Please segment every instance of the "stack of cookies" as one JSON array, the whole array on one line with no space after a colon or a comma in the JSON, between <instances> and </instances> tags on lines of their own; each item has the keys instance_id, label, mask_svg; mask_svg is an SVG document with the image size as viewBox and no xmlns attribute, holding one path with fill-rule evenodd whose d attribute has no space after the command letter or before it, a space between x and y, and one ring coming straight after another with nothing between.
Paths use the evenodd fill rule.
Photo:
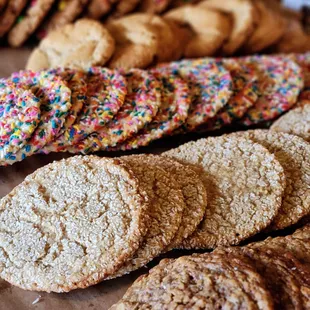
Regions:
<instances>
[{"instance_id":1,"label":"stack of cookies","mask_svg":"<svg viewBox=\"0 0 310 310\"><path fill-rule=\"evenodd\" d=\"M76 156L50 164L37 170L0 201L0 276L12 284L30 290L64 292L93 285L101 281L122 276L144 266L156 257L173 249L211 249L236 245L261 232L267 233L289 227L307 218L310 214L310 144L297 136L265 130L254 130L190 142L160 155L134 155L111 159L92 156ZM267 246L263 243L240 253L233 249L216 250L228 253L249 256L256 267L256 261L252 249L259 251ZM292 243L287 246L289 250L294 247ZM200 267L206 269L202 261Z\"/></svg>"},{"instance_id":2,"label":"stack of cookies","mask_svg":"<svg viewBox=\"0 0 310 310\"><path fill-rule=\"evenodd\" d=\"M224 248L217 250L210 254L196 254L175 259L163 259L159 265L149 271L149 273L138 278L119 302L110 308L114 310L145 309L283 309L309 309L310 269L310 225L295 231L292 235L285 237L269 238L262 242L251 244L245 247Z\"/></svg>"},{"instance_id":3,"label":"stack of cookies","mask_svg":"<svg viewBox=\"0 0 310 310\"><path fill-rule=\"evenodd\" d=\"M69 24L52 31L47 36L33 52L28 61L27 68L34 70L51 68L57 66L66 66L72 68L85 69L92 65L98 65L113 68L121 68L126 69L137 68L144 69L154 64L186 58L193 58L220 55L249 54L265 51L283 53L295 52L302 53L310 50L310 36L305 33L298 18L286 14L280 6L271 1L229 0L207 0L195 5L187 5L171 9L162 16L140 12L115 19L111 17L104 24L90 19L80 19L74 24ZM146 6L155 1L144 1Z\"/></svg>"},{"instance_id":4,"label":"stack of cookies","mask_svg":"<svg viewBox=\"0 0 310 310\"><path fill-rule=\"evenodd\" d=\"M87 71L61 68L34 72L29 70L13 73L10 78L0 80L0 96L3 103L0 107L0 165L12 164L34 154L55 152L88 153L99 151L131 150L148 144L163 137L190 132L204 132L238 124L244 126L256 125L273 120L293 107L298 101L305 102L308 95L310 53L305 54L265 56L253 56L241 58L223 59L204 58L163 64L148 70L133 69L127 70L112 70L100 67L91 67Z\"/></svg>"}]
</instances>

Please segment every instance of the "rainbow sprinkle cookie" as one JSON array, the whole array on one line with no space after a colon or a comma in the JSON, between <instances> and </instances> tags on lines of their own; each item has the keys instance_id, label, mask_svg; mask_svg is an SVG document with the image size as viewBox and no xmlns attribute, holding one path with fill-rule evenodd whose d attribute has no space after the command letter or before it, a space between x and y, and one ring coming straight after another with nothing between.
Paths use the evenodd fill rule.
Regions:
<instances>
[{"instance_id":1,"label":"rainbow sprinkle cookie","mask_svg":"<svg viewBox=\"0 0 310 310\"><path fill-rule=\"evenodd\" d=\"M181 126L185 121L188 115L188 111L191 103L191 98L189 94L189 88L186 82L179 77L168 71L162 72L154 69L150 71L161 83L163 87L161 92L162 96L161 103L157 114L154 118L151 123L138 132L136 136L120 145L114 148L120 150L128 150L137 148L141 146L146 146L151 142L171 133L173 131Z\"/></svg>"},{"instance_id":2,"label":"rainbow sprinkle cookie","mask_svg":"<svg viewBox=\"0 0 310 310\"><path fill-rule=\"evenodd\" d=\"M240 122L247 126L274 119L292 107L297 101L298 96L303 87L302 69L297 64L288 57L276 56L251 56L249 57L240 58L240 63L246 65L258 75L258 85L259 97L254 106L248 110L244 117Z\"/></svg>"},{"instance_id":3,"label":"rainbow sprinkle cookie","mask_svg":"<svg viewBox=\"0 0 310 310\"><path fill-rule=\"evenodd\" d=\"M189 114L186 124L181 128L187 131L193 131L199 126L207 122L208 120L216 115L218 111L226 105L232 93L232 80L230 74L220 63L213 59L207 58L203 58L195 60L186 60L165 65L158 67L162 70L168 69L179 75L189 84L191 91L192 102L190 107Z\"/></svg>"},{"instance_id":4,"label":"rainbow sprinkle cookie","mask_svg":"<svg viewBox=\"0 0 310 310\"><path fill-rule=\"evenodd\" d=\"M161 103L161 86L159 81L151 74L146 71L137 69L133 69L124 75L127 80L127 86L128 92L124 104L118 113L110 123L97 132L92 134L86 139L77 144L72 147L68 148L68 151L74 153L80 152L85 153L93 152L101 150L105 150L110 147L114 147L137 133L141 128L150 123L156 114Z\"/></svg>"},{"instance_id":5,"label":"rainbow sprinkle cookie","mask_svg":"<svg viewBox=\"0 0 310 310\"><path fill-rule=\"evenodd\" d=\"M81 112L75 123L71 126L59 137L47 147L43 149L44 153L66 151L68 147L74 145L87 138L91 134L98 132L110 122L124 103L127 92L127 85L125 77L116 71L98 67L93 67L88 71L86 80L87 84L87 91L86 95L87 99Z\"/></svg>"},{"instance_id":6,"label":"rainbow sprinkle cookie","mask_svg":"<svg viewBox=\"0 0 310 310\"><path fill-rule=\"evenodd\" d=\"M239 64L236 60L232 59L224 59L223 62L224 67L229 71L232 77L233 81L233 93L227 104L223 107L215 117L211 119L205 124L201 126L198 130L201 131L215 130L231 124L233 122L241 119L248 110L248 109L254 105L258 98L258 89L257 80L258 78L254 71L243 65Z\"/></svg>"},{"instance_id":7,"label":"rainbow sprinkle cookie","mask_svg":"<svg viewBox=\"0 0 310 310\"><path fill-rule=\"evenodd\" d=\"M34 93L24 85L20 85L17 87L13 80L8 79L1 79L0 82L0 162L12 156L22 148L32 135L39 123L41 118L40 109L40 99L34 95Z\"/></svg>"},{"instance_id":8,"label":"rainbow sprinkle cookie","mask_svg":"<svg viewBox=\"0 0 310 310\"><path fill-rule=\"evenodd\" d=\"M11 164L17 161L21 161L26 157L31 155L37 152L56 137L64 124L71 107L71 91L61 79L60 77L55 75L48 71L35 72L29 71L21 71L12 75L11 78L18 87L19 84L26 85L31 89L41 102L41 119L31 138L24 146L24 147L15 154L11 154L5 158L7 164Z\"/></svg>"},{"instance_id":9,"label":"rainbow sprinkle cookie","mask_svg":"<svg viewBox=\"0 0 310 310\"><path fill-rule=\"evenodd\" d=\"M296 64L300 65L302 70L304 82L304 87L300 94L299 99L299 103L297 104L301 105L310 104L310 52L306 52L308 53L294 55L294 60L298 63Z\"/></svg>"}]
</instances>

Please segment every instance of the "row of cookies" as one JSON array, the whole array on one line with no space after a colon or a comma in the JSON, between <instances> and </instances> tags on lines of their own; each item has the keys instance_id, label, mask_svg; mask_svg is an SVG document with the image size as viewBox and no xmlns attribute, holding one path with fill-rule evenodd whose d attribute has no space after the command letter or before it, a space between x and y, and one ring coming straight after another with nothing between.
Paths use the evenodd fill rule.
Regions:
<instances>
[{"instance_id":1,"label":"row of cookies","mask_svg":"<svg viewBox=\"0 0 310 310\"><path fill-rule=\"evenodd\" d=\"M28 70L15 73L7 79L1 79L0 92L3 104L0 108L0 126L1 130L0 151L1 165L11 164L33 154L56 152L86 153L102 151L129 150L144 146L165 136L197 131L210 131L237 123L247 126L272 120L293 107L303 92L303 85L308 83L305 74L309 62L310 53L287 56L255 56L236 59L218 59L206 58L169 63L146 71L137 69L126 71L111 70L94 66L87 71L60 68L44 71L33 72Z\"/></svg>"},{"instance_id":2,"label":"row of cookies","mask_svg":"<svg viewBox=\"0 0 310 310\"><path fill-rule=\"evenodd\" d=\"M86 72L72 69L58 69L34 72L28 70L15 73L8 79L2 79L1 88L1 97L4 104L0 108L1 143L0 148L1 165L11 164L33 154L54 152L89 153L99 151L129 150L148 145L153 141L169 135L198 131L210 131L237 123L247 126L273 120L296 104L300 93L307 82L305 71L310 62L309 53L289 56L255 56L236 59L218 59L204 58L191 61L185 60L162 65L147 71L133 69L126 72L93 67Z\"/></svg>"},{"instance_id":3,"label":"row of cookies","mask_svg":"<svg viewBox=\"0 0 310 310\"><path fill-rule=\"evenodd\" d=\"M269 238L261 242L253 243L245 247L223 248L207 254L194 254L190 256L184 256L177 259L163 259L160 264L152 269L146 274L139 277L127 291L121 300L109 309L114 310L147 309L268 309L309 309L310 273L310 225L306 226L285 237Z\"/></svg>"},{"instance_id":4,"label":"row of cookies","mask_svg":"<svg viewBox=\"0 0 310 310\"><path fill-rule=\"evenodd\" d=\"M51 31L74 21L78 18L82 16L92 19L98 19L109 14L110 19L122 17L137 8L139 12L159 13L167 9L168 5L171 7L177 7L192 2L198 2L187 0L186 2L178 0L149 0L145 1L133 0L37 0L33 1L27 0L0 0L0 38L7 36L8 43L12 46L17 47L22 45L35 33L38 38L42 38Z\"/></svg>"},{"instance_id":5,"label":"row of cookies","mask_svg":"<svg viewBox=\"0 0 310 310\"><path fill-rule=\"evenodd\" d=\"M50 33L31 54L27 64L28 69L37 70L61 66L82 69L97 65L123 69L140 68L147 68L153 64L176 60L183 58L193 58L220 55L247 54L264 51L269 47L275 52L305 52L310 50L310 37L304 33L300 21L295 19L282 16L279 9L270 6L270 2L243 0L208 0L195 5L181 7L171 10L163 16L141 13L132 14L115 20L111 20L104 24L86 19L80 19L75 24L71 24ZM256 23L257 7L263 8L261 23ZM231 26L231 18L226 14L232 14L235 25ZM285 28L286 23L288 27L287 32Z\"/></svg>"},{"instance_id":6,"label":"row of cookies","mask_svg":"<svg viewBox=\"0 0 310 310\"><path fill-rule=\"evenodd\" d=\"M283 133L258 130L205 139L188 143L159 155L134 155L111 159L92 156L76 156L50 164L35 171L0 201L0 276L10 283L29 290L64 292L93 285L101 281L121 276L144 266L156 257L173 249L212 249L222 246L236 245L263 231L268 232L288 227L310 215L309 164L310 145L301 138Z\"/></svg>"}]
</instances>

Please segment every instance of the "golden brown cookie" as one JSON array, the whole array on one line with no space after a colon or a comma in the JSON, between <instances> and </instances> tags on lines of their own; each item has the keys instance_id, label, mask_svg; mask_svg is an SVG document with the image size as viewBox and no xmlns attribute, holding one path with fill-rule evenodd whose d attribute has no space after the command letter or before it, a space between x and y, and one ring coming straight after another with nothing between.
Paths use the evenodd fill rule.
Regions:
<instances>
[{"instance_id":1,"label":"golden brown cookie","mask_svg":"<svg viewBox=\"0 0 310 310\"><path fill-rule=\"evenodd\" d=\"M268 229L282 229L297 223L302 218L310 214L310 144L296 136L284 133L279 133L266 130L255 130L251 131L247 131L235 134L244 138L248 138L262 145L271 152L283 167L286 180L286 184L281 207L277 215Z\"/></svg>"},{"instance_id":2,"label":"golden brown cookie","mask_svg":"<svg viewBox=\"0 0 310 310\"><path fill-rule=\"evenodd\" d=\"M47 32L51 31L55 29L60 28L70 23L74 22L77 17L81 14L84 8L88 3L89 0L67 0L63 1L60 1L58 5L59 5L58 10L51 17L48 21L45 27L46 27Z\"/></svg>"},{"instance_id":3,"label":"golden brown cookie","mask_svg":"<svg viewBox=\"0 0 310 310\"><path fill-rule=\"evenodd\" d=\"M177 181L176 175L171 171L164 170L161 166L166 159L160 156L150 155L132 155L134 156L121 157L121 161L130 167L134 174L139 179L140 190L146 192L150 206L149 211L150 222L146 236L132 259L130 259L114 274L110 278L118 277L135 270L145 265L164 251L174 238L180 226L183 212L186 207L180 185Z\"/></svg>"},{"instance_id":4,"label":"golden brown cookie","mask_svg":"<svg viewBox=\"0 0 310 310\"><path fill-rule=\"evenodd\" d=\"M118 18L123 16L134 11L135 9L141 1L142 0L119 0L116 5L111 15L110 14L110 19Z\"/></svg>"},{"instance_id":5,"label":"golden brown cookie","mask_svg":"<svg viewBox=\"0 0 310 310\"><path fill-rule=\"evenodd\" d=\"M195 165L204 171L201 176L207 190L208 202L204 219L194 234L184 241L182 247L189 249L212 248L221 245L234 245L266 228L270 224L277 214L281 205L285 184L285 178L283 169L278 161L261 145L236 136L222 136L220 137L211 137L207 139L201 139L195 142L190 142L162 154L175 158L182 163Z\"/></svg>"},{"instance_id":6,"label":"golden brown cookie","mask_svg":"<svg viewBox=\"0 0 310 310\"><path fill-rule=\"evenodd\" d=\"M276 250L269 249L268 253L261 249L251 249L247 247L240 248L236 247L234 248L224 248L216 251L216 252L224 255L231 254L236 254L243 255L249 258L257 271L265 281L268 289L271 293L274 303L274 309L309 309L310 287L310 269L308 265L303 264L289 252L279 254Z\"/></svg>"},{"instance_id":7,"label":"golden brown cookie","mask_svg":"<svg viewBox=\"0 0 310 310\"><path fill-rule=\"evenodd\" d=\"M222 52L227 55L231 55L237 51L245 42L254 29L256 15L255 12L255 8L251 0L207 0L200 3L199 4L200 7L215 9L225 13L231 14L233 20L231 33L228 39L224 44L222 48Z\"/></svg>"},{"instance_id":8,"label":"golden brown cookie","mask_svg":"<svg viewBox=\"0 0 310 310\"><path fill-rule=\"evenodd\" d=\"M192 57L201 57L214 55L228 37L230 32L230 21L228 17L219 12L210 10L202 7L189 5L174 9L165 14L164 17L180 24L188 24L195 34L187 44L185 48L184 56L191 58Z\"/></svg>"},{"instance_id":9,"label":"golden brown cookie","mask_svg":"<svg viewBox=\"0 0 310 310\"><path fill-rule=\"evenodd\" d=\"M258 0L253 2L256 8L258 17L257 26L243 46L243 50L248 53L253 53L258 52L276 43L281 38L285 31L286 25L285 18L281 14L281 13L267 6L264 1Z\"/></svg>"},{"instance_id":10,"label":"golden brown cookie","mask_svg":"<svg viewBox=\"0 0 310 310\"><path fill-rule=\"evenodd\" d=\"M181 257L175 260L167 259L162 260L159 265L149 271L149 273L138 278L128 290L120 301L109 309L114 310L145 309L152 309L156 310L167 309L264 309L273 310L273 304L271 296L267 289L263 279L248 261L248 260L240 255L228 254L215 254L206 254Z\"/></svg>"},{"instance_id":11,"label":"golden brown cookie","mask_svg":"<svg viewBox=\"0 0 310 310\"><path fill-rule=\"evenodd\" d=\"M102 17L109 13L112 9L113 4L119 1L117 0L91 0L87 8L86 16L92 19L94 19L98 20Z\"/></svg>"},{"instance_id":12,"label":"golden brown cookie","mask_svg":"<svg viewBox=\"0 0 310 310\"><path fill-rule=\"evenodd\" d=\"M76 23L67 25L62 28L57 29L49 33L47 37L41 41L40 45L33 51L28 60L27 69L37 70L45 68L56 67L60 66L86 70L92 66L103 66L109 59L114 51L114 40L107 29L99 22L87 19L79 19Z\"/></svg>"},{"instance_id":13,"label":"golden brown cookie","mask_svg":"<svg viewBox=\"0 0 310 310\"><path fill-rule=\"evenodd\" d=\"M310 50L310 36L304 30L301 22L297 19L291 18L292 19L287 19L286 24L286 28L284 33L280 40L272 47L272 51L278 53L302 53L306 52Z\"/></svg>"},{"instance_id":14,"label":"golden brown cookie","mask_svg":"<svg viewBox=\"0 0 310 310\"><path fill-rule=\"evenodd\" d=\"M158 43L159 42L158 33L154 27L140 19L130 15L109 22L105 25L114 38L116 43L116 47L115 52L107 65L111 68L121 68L125 69L138 68L144 68L150 65L155 59L157 53Z\"/></svg>"},{"instance_id":15,"label":"golden brown cookie","mask_svg":"<svg viewBox=\"0 0 310 310\"><path fill-rule=\"evenodd\" d=\"M101 158L93 156L77 156L50 164L38 170L29 176L9 194L2 199L0 205L0 228L0 273L1 277L12 284L28 290L63 292L96 284L115 272L126 259L130 259L142 240L147 230L147 198L140 189L140 185L132 171L118 160Z\"/></svg>"},{"instance_id":16,"label":"golden brown cookie","mask_svg":"<svg viewBox=\"0 0 310 310\"><path fill-rule=\"evenodd\" d=\"M0 19L0 37L3 37L11 28L18 17L29 1L27 0L8 0L7 6L5 8L1 14Z\"/></svg>"},{"instance_id":17,"label":"golden brown cookie","mask_svg":"<svg viewBox=\"0 0 310 310\"><path fill-rule=\"evenodd\" d=\"M310 225L306 225L302 228L297 230L291 235L283 237L278 237L274 238L270 237L263 241L259 242L255 242L248 245L247 247L254 249L260 249L265 252L271 251L275 251L280 254L284 254L286 252L290 252L299 260L303 263L310 265Z\"/></svg>"},{"instance_id":18,"label":"golden brown cookie","mask_svg":"<svg viewBox=\"0 0 310 310\"><path fill-rule=\"evenodd\" d=\"M157 14L159 14L166 10L169 5L171 1L172 0L142 0L140 4L138 10L142 12L152 13Z\"/></svg>"},{"instance_id":19,"label":"golden brown cookie","mask_svg":"<svg viewBox=\"0 0 310 310\"><path fill-rule=\"evenodd\" d=\"M300 137L309 142L310 142L310 105L307 104L302 107L298 107L290 111L284 115L280 117L277 121L274 122L270 129L277 132L283 132L299 136Z\"/></svg>"},{"instance_id":20,"label":"golden brown cookie","mask_svg":"<svg viewBox=\"0 0 310 310\"><path fill-rule=\"evenodd\" d=\"M33 2L32 2L20 22L15 25L11 30L8 35L8 41L10 45L14 47L18 47L22 45L37 28L41 23L44 18L49 11L53 4L55 0L38 0Z\"/></svg>"}]
</instances>

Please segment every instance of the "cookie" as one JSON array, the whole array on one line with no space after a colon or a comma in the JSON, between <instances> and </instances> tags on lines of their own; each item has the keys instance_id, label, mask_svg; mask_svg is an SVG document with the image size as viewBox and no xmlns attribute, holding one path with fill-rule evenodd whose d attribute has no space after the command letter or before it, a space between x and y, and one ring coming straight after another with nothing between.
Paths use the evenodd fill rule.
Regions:
<instances>
[{"instance_id":1,"label":"cookie","mask_svg":"<svg viewBox=\"0 0 310 310\"><path fill-rule=\"evenodd\" d=\"M146 71L135 69L133 69L124 75L127 80L127 94L124 103L116 115L110 123L81 141L66 150L70 152L75 153L79 152L86 153L106 150L119 144L120 144L134 135L145 126L150 123L156 114L161 103L160 83L156 79L155 77Z\"/></svg>"},{"instance_id":2,"label":"cookie","mask_svg":"<svg viewBox=\"0 0 310 310\"><path fill-rule=\"evenodd\" d=\"M125 1L119 0L116 5L111 15L110 14L110 18L118 18L128 14L129 13L135 10L136 6L137 7L141 0L127 0Z\"/></svg>"},{"instance_id":3,"label":"cookie","mask_svg":"<svg viewBox=\"0 0 310 310\"><path fill-rule=\"evenodd\" d=\"M275 251L269 250L267 254L262 250L255 249L250 249L246 247L240 249L236 248L232 248L222 249L221 252L228 253L235 253L242 254L249 258L255 266L255 268L265 281L268 289L271 293L274 303L274 309L307 309L309 305L310 271L308 267L304 265L290 253L280 254Z\"/></svg>"},{"instance_id":4,"label":"cookie","mask_svg":"<svg viewBox=\"0 0 310 310\"><path fill-rule=\"evenodd\" d=\"M7 3L7 0L0 0L0 14L2 12L5 7Z\"/></svg>"},{"instance_id":5,"label":"cookie","mask_svg":"<svg viewBox=\"0 0 310 310\"><path fill-rule=\"evenodd\" d=\"M27 0L7 0L7 5L1 14L0 19L0 37L3 37L11 28L14 24L16 20L29 1Z\"/></svg>"},{"instance_id":6,"label":"cookie","mask_svg":"<svg viewBox=\"0 0 310 310\"><path fill-rule=\"evenodd\" d=\"M128 260L112 277L112 278L121 276L137 269L145 265L162 252L169 244L173 239L177 232L180 225L183 212L186 207L181 189L181 185L177 182L174 170L166 170L160 166L165 162L165 158L159 156L149 155L135 155L131 156L121 157L121 161L128 165L139 179L141 190L145 191L148 197L150 206L149 211L150 222L147 233L132 259Z\"/></svg>"},{"instance_id":7,"label":"cookie","mask_svg":"<svg viewBox=\"0 0 310 310\"><path fill-rule=\"evenodd\" d=\"M82 157L78 156L47 165L30 175L9 194L2 199L0 204L1 216L1 225L0 274L2 278L12 284L28 290L55 292L67 292L74 289L83 288L96 284L115 272L124 261L132 256L142 240L147 230L147 221L146 212L148 208L144 197L140 192L140 186L132 171L122 164L118 160L94 157ZM90 190L94 195L89 195Z\"/></svg>"},{"instance_id":8,"label":"cookie","mask_svg":"<svg viewBox=\"0 0 310 310\"><path fill-rule=\"evenodd\" d=\"M203 1L199 3L199 7L214 9L231 15L233 20L231 32L227 40L224 44L222 48L222 52L227 55L231 55L235 53L246 41L254 29L256 17L255 8L252 2L247 0L209 0L207 1Z\"/></svg>"},{"instance_id":9,"label":"cookie","mask_svg":"<svg viewBox=\"0 0 310 310\"><path fill-rule=\"evenodd\" d=\"M261 145L237 136L223 136L209 138L187 143L177 148L163 153L165 156L172 157L185 164L195 165L204 171L201 176L207 190L208 198L208 204L203 221L191 236L183 242L182 247L189 249L207 249L216 247L220 245L235 245L264 229L270 224L277 214L280 208L285 187L285 178L283 169L278 161Z\"/></svg>"},{"instance_id":10,"label":"cookie","mask_svg":"<svg viewBox=\"0 0 310 310\"><path fill-rule=\"evenodd\" d=\"M87 11L86 16L92 19L100 20L98 19L100 19L107 14L112 10L112 6L114 2L118 2L115 0L91 0L89 4L86 9L87 9Z\"/></svg>"},{"instance_id":11,"label":"cookie","mask_svg":"<svg viewBox=\"0 0 310 310\"><path fill-rule=\"evenodd\" d=\"M41 102L41 119L37 127L29 140L16 154L10 154L5 159L6 163L9 164L22 160L38 151L47 144L53 140L57 136L64 124L67 116L71 108L71 91L59 76L47 71L41 71L37 73L30 71L21 71L18 73L13 73L11 77L17 85L20 83L36 90L35 94Z\"/></svg>"},{"instance_id":12,"label":"cookie","mask_svg":"<svg viewBox=\"0 0 310 310\"><path fill-rule=\"evenodd\" d=\"M74 123L66 129L64 133L54 141L42 150L44 153L66 151L68 147L76 144L85 139L91 134L105 127L113 118L117 114L124 103L127 92L127 83L125 78L119 73L105 68L93 67L88 70L86 78L87 87L86 94L86 101L80 114Z\"/></svg>"},{"instance_id":13,"label":"cookie","mask_svg":"<svg viewBox=\"0 0 310 310\"><path fill-rule=\"evenodd\" d=\"M310 37L304 30L301 22L295 18L291 18L286 20L286 28L284 33L280 40L272 47L272 51L276 53L300 53L307 52L310 48Z\"/></svg>"},{"instance_id":14,"label":"cookie","mask_svg":"<svg viewBox=\"0 0 310 310\"><path fill-rule=\"evenodd\" d=\"M161 91L161 104L156 115L150 123L141 130L132 138L126 141L122 144L116 147L117 150L128 150L147 145L153 141L162 138L162 137L170 134L184 123L188 115L188 111L191 103L191 98L189 95L189 88L186 82L174 74L170 71L162 72L153 69L149 71L158 79L159 79L163 87Z\"/></svg>"},{"instance_id":15,"label":"cookie","mask_svg":"<svg viewBox=\"0 0 310 310\"><path fill-rule=\"evenodd\" d=\"M89 0L60 0L58 4L58 9L50 18L45 26L47 32L49 32L55 29L60 28L70 23L74 22L77 17L81 14L85 6L88 4ZM87 33L83 34L84 39L87 35Z\"/></svg>"},{"instance_id":16,"label":"cookie","mask_svg":"<svg viewBox=\"0 0 310 310\"><path fill-rule=\"evenodd\" d=\"M41 23L44 18L47 14L52 6L55 0L37 0L31 2L25 13L25 16L20 17L18 22L11 30L8 35L8 43L13 47L20 47L34 32Z\"/></svg>"},{"instance_id":17,"label":"cookie","mask_svg":"<svg viewBox=\"0 0 310 310\"><path fill-rule=\"evenodd\" d=\"M33 51L28 60L26 68L34 70L38 70L46 68L65 67L88 70L91 66L104 65L110 58L114 51L114 40L107 29L101 24L99 22L86 19L80 19L74 24L70 24L56 30L50 32L46 38L42 40L39 46Z\"/></svg>"},{"instance_id":18,"label":"cookie","mask_svg":"<svg viewBox=\"0 0 310 310\"><path fill-rule=\"evenodd\" d=\"M291 235L283 237L274 237L276 238L269 237L263 241L257 242L252 243L246 246L252 249L259 249L263 251L268 253L268 251L276 252L280 254L286 254L284 253L289 252L304 264L310 264L310 248L309 244L310 238L310 226L307 225L302 228L297 230Z\"/></svg>"},{"instance_id":19,"label":"cookie","mask_svg":"<svg viewBox=\"0 0 310 310\"><path fill-rule=\"evenodd\" d=\"M273 304L271 296L267 289L263 279L247 261L246 259L239 255L232 255L209 254L203 255L184 256L174 260L170 259L165 259L161 261L159 265L152 269L146 274L139 277L127 291L121 300L115 305L111 307L111 310L130 309L242 309L273 309Z\"/></svg>"},{"instance_id":20,"label":"cookie","mask_svg":"<svg viewBox=\"0 0 310 310\"><path fill-rule=\"evenodd\" d=\"M116 50L107 66L111 68L121 68L129 71L132 68L146 68L154 61L157 54L159 43L159 33L157 28L150 24L150 22L153 17L147 14L134 14L132 15L126 16L119 19L108 22L106 26L116 41ZM154 18L155 22L160 17ZM169 27L167 26L169 31L170 31Z\"/></svg>"},{"instance_id":21,"label":"cookie","mask_svg":"<svg viewBox=\"0 0 310 310\"><path fill-rule=\"evenodd\" d=\"M172 173L181 187L185 202L185 207L183 212L180 226L173 240L169 245L167 249L168 250L179 247L184 239L192 235L200 223L203 219L207 205L207 194L206 189L198 173L193 170L190 166L184 165L171 158L166 157L158 162L161 168Z\"/></svg>"},{"instance_id":22,"label":"cookie","mask_svg":"<svg viewBox=\"0 0 310 310\"><path fill-rule=\"evenodd\" d=\"M281 207L277 215L268 229L283 229L296 223L302 218L310 213L310 158L310 145L302 139L298 137L284 133L278 133L266 130L252 130L236 134L239 136L253 140L253 141L262 145L271 152L283 167L286 180L286 184Z\"/></svg>"},{"instance_id":23,"label":"cookie","mask_svg":"<svg viewBox=\"0 0 310 310\"><path fill-rule=\"evenodd\" d=\"M141 1L141 2L138 9L140 10L138 11L145 12L155 14L159 14L166 10L168 7L171 1L172 0L143 0L145 1Z\"/></svg>"},{"instance_id":24,"label":"cookie","mask_svg":"<svg viewBox=\"0 0 310 310\"><path fill-rule=\"evenodd\" d=\"M252 107L256 102L258 98L258 89L257 80L258 78L255 72L245 66L240 65L233 59L223 59L223 64L225 68L230 72L232 79L232 95L225 106L212 118L205 123L196 130L203 131L216 130L221 128L241 119L250 107Z\"/></svg>"},{"instance_id":25,"label":"cookie","mask_svg":"<svg viewBox=\"0 0 310 310\"><path fill-rule=\"evenodd\" d=\"M295 108L279 118L278 120L274 122L270 129L276 132L283 132L294 135L298 136L309 142L310 142L310 105L306 105L304 106Z\"/></svg>"},{"instance_id":26,"label":"cookie","mask_svg":"<svg viewBox=\"0 0 310 310\"><path fill-rule=\"evenodd\" d=\"M250 56L250 57L239 58L240 63L252 69L258 77L258 85L259 97L254 106L247 111L240 123L247 126L274 119L289 109L296 104L298 96L303 86L303 81L301 68L293 61L289 57L279 56Z\"/></svg>"},{"instance_id":27,"label":"cookie","mask_svg":"<svg viewBox=\"0 0 310 310\"><path fill-rule=\"evenodd\" d=\"M306 52L308 53L300 54L290 54L290 57L301 67L304 83L304 87L301 92L299 98L298 106L301 106L306 105L310 103L310 52Z\"/></svg>"},{"instance_id":28,"label":"cookie","mask_svg":"<svg viewBox=\"0 0 310 310\"><path fill-rule=\"evenodd\" d=\"M258 20L257 25L252 33L243 46L243 50L247 53L253 53L258 52L272 45L278 41L283 36L286 27L286 23L284 18L281 13L267 6L266 2L260 0L253 3L257 11L258 16Z\"/></svg>"},{"instance_id":29,"label":"cookie","mask_svg":"<svg viewBox=\"0 0 310 310\"><path fill-rule=\"evenodd\" d=\"M202 7L194 6L185 6L171 10L164 15L165 19L169 19L181 24L188 24L192 29L195 34L194 35L185 47L184 56L188 58L194 58L214 55L228 37L230 32L230 22L228 17L216 11L209 10Z\"/></svg>"},{"instance_id":30,"label":"cookie","mask_svg":"<svg viewBox=\"0 0 310 310\"><path fill-rule=\"evenodd\" d=\"M0 108L0 161L2 165L6 162L4 160L19 151L30 138L39 124L41 117L41 113L40 108L41 102L39 98L35 96L35 95L27 85L20 84L16 85L12 79L0 79L0 99L1 103Z\"/></svg>"},{"instance_id":31,"label":"cookie","mask_svg":"<svg viewBox=\"0 0 310 310\"><path fill-rule=\"evenodd\" d=\"M189 115L186 122L182 127L182 131L194 131L199 126L207 122L211 118L215 116L219 110L225 106L229 99L232 93L232 81L230 73L218 62L212 59L206 59L194 60L193 61L185 60L178 62L174 62L167 65L159 66L160 70L172 70L174 73L179 75L188 83L191 90L190 94L192 98L192 102L189 111Z\"/></svg>"}]
</instances>

